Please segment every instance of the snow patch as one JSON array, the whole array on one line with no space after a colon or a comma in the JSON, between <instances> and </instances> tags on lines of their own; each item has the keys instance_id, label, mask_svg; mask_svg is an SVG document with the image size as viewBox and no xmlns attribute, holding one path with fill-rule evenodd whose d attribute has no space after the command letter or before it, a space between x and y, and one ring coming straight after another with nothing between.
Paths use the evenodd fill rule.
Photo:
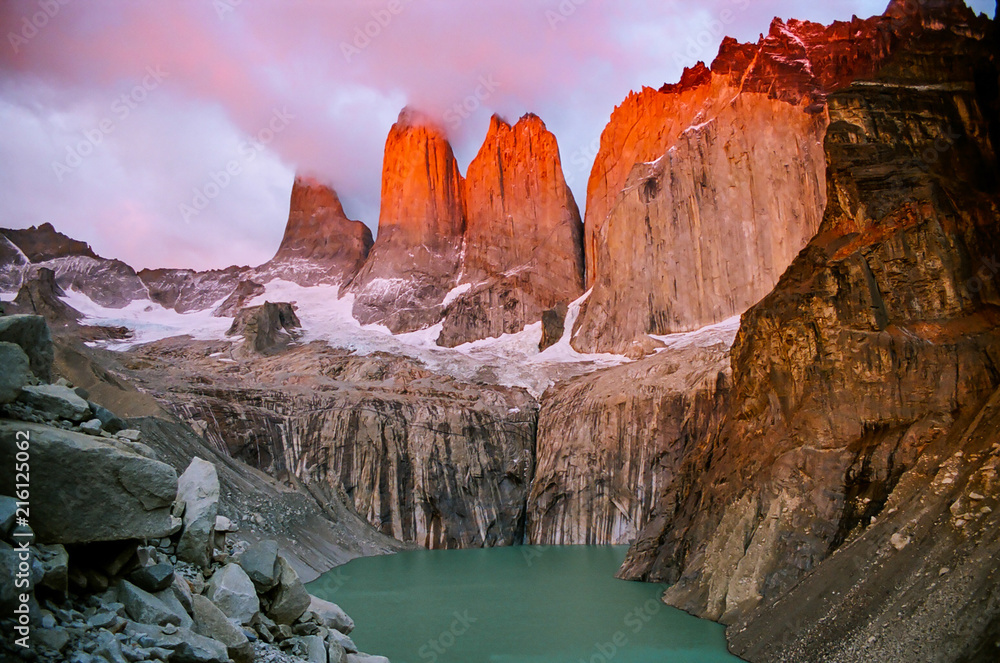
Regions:
<instances>
[{"instance_id":1,"label":"snow patch","mask_svg":"<svg viewBox=\"0 0 1000 663\"><path fill-rule=\"evenodd\" d=\"M442 307L446 307L456 300L464 294L472 289L472 283L466 283L457 286L447 293L442 303Z\"/></svg>"},{"instance_id":2,"label":"snow patch","mask_svg":"<svg viewBox=\"0 0 1000 663\"><path fill-rule=\"evenodd\" d=\"M658 350L659 351L692 347L711 347L716 345L723 344L727 347L732 347L740 326L741 316L737 315L715 324L707 326L696 330L665 335L651 335L651 337L664 343L665 347Z\"/></svg>"}]
</instances>

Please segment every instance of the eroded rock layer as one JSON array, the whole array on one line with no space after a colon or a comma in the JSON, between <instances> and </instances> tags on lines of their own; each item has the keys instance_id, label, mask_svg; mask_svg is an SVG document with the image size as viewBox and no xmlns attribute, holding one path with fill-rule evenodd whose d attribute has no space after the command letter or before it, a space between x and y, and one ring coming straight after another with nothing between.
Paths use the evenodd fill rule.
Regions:
<instances>
[{"instance_id":1,"label":"eroded rock layer","mask_svg":"<svg viewBox=\"0 0 1000 663\"><path fill-rule=\"evenodd\" d=\"M828 203L820 231L782 277L775 290L745 315L733 352L733 402L719 436L687 453L675 498L664 503L630 551L621 576L672 583L665 600L697 614L730 623L736 652L753 661L833 660L990 660L976 657L994 651L997 618L995 528L997 446L990 441L1000 383L1000 298L993 266L999 247L1000 177L996 160L998 68L987 31L992 25L966 12L964 19L940 19L899 48L885 67L829 97L830 126L826 138Z\"/></svg>"},{"instance_id":2,"label":"eroded rock layer","mask_svg":"<svg viewBox=\"0 0 1000 663\"><path fill-rule=\"evenodd\" d=\"M537 403L524 390L466 384L428 372L410 359L380 355L357 357L317 344L295 347L277 355L245 360L237 354L228 370L220 371L218 361L210 356L230 346L218 343L188 345L165 341L136 350L129 360L136 376L171 409L230 455L279 478L342 498L377 529L398 539L431 548L457 548L515 544L523 540L525 503L534 467L533 453Z\"/></svg>"},{"instance_id":3,"label":"eroded rock layer","mask_svg":"<svg viewBox=\"0 0 1000 663\"><path fill-rule=\"evenodd\" d=\"M639 337L697 328L742 312L766 294L818 227L824 207L822 135L826 124L825 95L861 75L875 71L893 51L927 26L968 20L973 14L958 2L893 2L884 16L823 26L811 22L774 20L767 36L754 45L725 40L710 70L702 64L686 71L680 83L631 95L615 111L604 133L588 186L585 248L587 253L588 282L595 290L578 322L573 345L578 349L624 351Z\"/></svg>"},{"instance_id":4,"label":"eroded rock layer","mask_svg":"<svg viewBox=\"0 0 1000 663\"><path fill-rule=\"evenodd\" d=\"M455 286L460 267L465 219L463 180L451 148L443 132L428 118L405 108L388 136L383 164L382 192L378 235L367 261L351 283L348 291L355 295L353 315L364 324L379 323L396 332L413 331L439 322L445 295Z\"/></svg>"},{"instance_id":5,"label":"eroded rock layer","mask_svg":"<svg viewBox=\"0 0 1000 663\"><path fill-rule=\"evenodd\" d=\"M544 311L577 298L583 293L582 224L577 206L563 175L557 140L536 115L526 115L513 126L494 115L482 148L469 166L465 183L467 214L464 261L460 283L471 286L444 311L444 326L437 343L447 346L521 331L526 324L539 321Z\"/></svg>"},{"instance_id":6,"label":"eroded rock layer","mask_svg":"<svg viewBox=\"0 0 1000 663\"><path fill-rule=\"evenodd\" d=\"M728 400L730 385L728 345L721 344L708 348L690 348L664 352L636 362L573 379L549 390L542 400L537 433L537 467L528 505L528 541L538 545L629 544L648 522L654 508L667 500L665 494L673 485L685 454L718 433Z\"/></svg>"}]
</instances>

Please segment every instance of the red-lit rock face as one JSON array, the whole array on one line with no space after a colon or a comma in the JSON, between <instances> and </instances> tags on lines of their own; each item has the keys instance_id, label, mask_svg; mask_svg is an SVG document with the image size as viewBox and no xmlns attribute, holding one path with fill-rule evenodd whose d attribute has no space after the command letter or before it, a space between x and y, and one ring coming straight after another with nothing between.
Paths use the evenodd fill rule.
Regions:
<instances>
[{"instance_id":1,"label":"red-lit rock face","mask_svg":"<svg viewBox=\"0 0 1000 663\"><path fill-rule=\"evenodd\" d=\"M579 211L564 178L556 138L536 115L526 115L513 126L494 115L482 148L469 167L465 184L467 215L464 264L461 281L473 287L448 307L439 344L452 346L482 338L520 331L527 324L540 320L543 312L562 302L569 302L582 294L583 278L582 227Z\"/></svg>"},{"instance_id":2,"label":"red-lit rock face","mask_svg":"<svg viewBox=\"0 0 1000 663\"><path fill-rule=\"evenodd\" d=\"M370 250L373 242L371 232L363 223L349 219L346 215L336 192L331 188L313 179L299 176L293 185L288 223L279 249L272 261L260 269L275 268L284 265L294 272L294 263L308 260L310 272L314 267L324 270L328 280L339 282L349 279L359 270Z\"/></svg>"},{"instance_id":3,"label":"red-lit rock face","mask_svg":"<svg viewBox=\"0 0 1000 663\"><path fill-rule=\"evenodd\" d=\"M355 294L354 315L363 323L381 323L396 332L413 331L436 323L440 318L443 298L454 285L459 271L465 216L462 178L450 146L443 132L426 118L405 108L388 136L383 166L382 197L378 236L368 260L350 286L350 292Z\"/></svg>"},{"instance_id":4,"label":"red-lit rock face","mask_svg":"<svg viewBox=\"0 0 1000 663\"><path fill-rule=\"evenodd\" d=\"M590 177L585 229L588 282L595 290L578 322L574 344L579 349L624 351L641 336L693 329L741 312L771 290L779 276L816 230L825 204L821 138L826 126L826 95L883 65L896 47L930 25L964 20L972 13L961 4L943 1L934 3L893 2L884 16L823 26L811 22L775 20L757 44L741 44L726 38L710 70L702 64L685 72L680 83L631 94L612 114Z\"/></svg>"}]
</instances>

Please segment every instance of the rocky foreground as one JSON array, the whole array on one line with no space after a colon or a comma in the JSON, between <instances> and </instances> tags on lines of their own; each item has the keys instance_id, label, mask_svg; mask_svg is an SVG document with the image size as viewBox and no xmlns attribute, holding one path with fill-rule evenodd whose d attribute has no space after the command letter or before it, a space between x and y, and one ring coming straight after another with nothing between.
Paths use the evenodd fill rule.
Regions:
<instances>
[{"instance_id":1,"label":"rocky foreground","mask_svg":"<svg viewBox=\"0 0 1000 663\"><path fill-rule=\"evenodd\" d=\"M223 501L223 483L217 465L195 456L180 475L145 441L175 444L163 431L147 433L133 428L109 410L89 400L90 392L61 378L50 384L56 352L46 323L38 316L0 316L0 479L5 487L27 483L26 493L0 497L0 609L15 619L2 622L3 632L18 635L0 642L0 652L24 660L82 663L159 661L173 663L245 663L252 661L331 663L376 663L386 658L360 653L349 637L354 622L337 606L308 594L293 562L279 551L279 541L261 537L261 514L234 514L232 497ZM242 535L241 521L251 525L246 537ZM311 535L322 532L313 521ZM350 538L337 536L339 546Z\"/></svg>"}]
</instances>

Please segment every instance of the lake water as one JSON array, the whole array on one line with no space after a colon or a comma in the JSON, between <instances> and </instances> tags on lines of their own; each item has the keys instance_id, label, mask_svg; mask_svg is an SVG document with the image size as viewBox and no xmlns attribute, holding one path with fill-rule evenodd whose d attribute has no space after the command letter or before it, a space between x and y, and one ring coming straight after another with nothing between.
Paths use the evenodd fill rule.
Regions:
<instances>
[{"instance_id":1,"label":"lake water","mask_svg":"<svg viewBox=\"0 0 1000 663\"><path fill-rule=\"evenodd\" d=\"M741 661L727 652L723 628L660 603L661 586L617 580L613 576L625 557L626 546L530 546L456 551L417 551L355 560L328 573L309 585L310 592L340 605L355 619L358 628L350 635L362 651L386 656L394 663L725 663Z\"/></svg>"}]
</instances>

